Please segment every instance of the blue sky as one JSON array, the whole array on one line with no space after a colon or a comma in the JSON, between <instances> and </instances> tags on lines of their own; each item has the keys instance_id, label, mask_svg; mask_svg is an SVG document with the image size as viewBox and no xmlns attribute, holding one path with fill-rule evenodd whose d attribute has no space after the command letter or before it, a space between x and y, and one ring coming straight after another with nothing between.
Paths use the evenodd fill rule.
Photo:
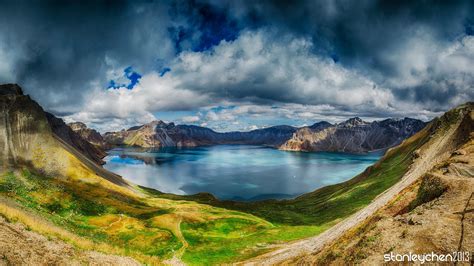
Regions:
<instances>
[{"instance_id":1,"label":"blue sky","mask_svg":"<svg viewBox=\"0 0 474 266\"><path fill-rule=\"evenodd\" d=\"M408 116L428 120L453 107L474 98L474 3L467 0L427 3L423 1L309 1L121 1L53 2L43 1L29 2L3 1L0 13L0 83L16 82L47 110L69 121L81 121L101 131L117 130L157 119L171 122L204 125L220 131L241 130L284 124L299 126L320 121L338 122L356 116L369 120Z\"/></svg>"}]
</instances>

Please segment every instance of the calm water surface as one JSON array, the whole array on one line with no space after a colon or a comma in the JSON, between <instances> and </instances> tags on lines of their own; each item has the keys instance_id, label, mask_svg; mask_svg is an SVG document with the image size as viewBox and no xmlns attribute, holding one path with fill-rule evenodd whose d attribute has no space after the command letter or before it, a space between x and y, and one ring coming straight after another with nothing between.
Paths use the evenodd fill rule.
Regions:
<instances>
[{"instance_id":1,"label":"calm water surface","mask_svg":"<svg viewBox=\"0 0 474 266\"><path fill-rule=\"evenodd\" d=\"M248 200L254 200L270 198L290 198L316 189L324 186L341 182L349 179L359 173L379 159L383 153L379 152L360 155L340 153L334 153L320 152L316 153L288 152L260 146L240 145L220 145L204 147L177 149L163 149L152 151L145 151L134 148L119 148L109 151L109 155L105 159L105 168L121 175L127 179L137 184L157 189L164 192L179 194L194 194L200 192L209 192L221 199Z\"/></svg>"}]
</instances>

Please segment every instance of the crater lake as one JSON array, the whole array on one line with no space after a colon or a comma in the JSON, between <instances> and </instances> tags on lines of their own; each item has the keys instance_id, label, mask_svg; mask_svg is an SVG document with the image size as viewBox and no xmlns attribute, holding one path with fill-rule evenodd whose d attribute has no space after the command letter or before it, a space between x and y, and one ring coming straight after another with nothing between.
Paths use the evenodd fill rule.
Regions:
<instances>
[{"instance_id":1,"label":"crater lake","mask_svg":"<svg viewBox=\"0 0 474 266\"><path fill-rule=\"evenodd\" d=\"M157 189L162 192L186 195L202 192L208 192L220 199L227 199L245 201L291 198L314 190L321 187L345 181L360 173L375 162L383 155L383 151L374 152L365 154L354 154L327 152L293 152L283 151L268 147L247 145L219 145L191 148L165 148L147 151L139 148L117 148L109 151L104 167L139 185Z\"/></svg>"}]
</instances>

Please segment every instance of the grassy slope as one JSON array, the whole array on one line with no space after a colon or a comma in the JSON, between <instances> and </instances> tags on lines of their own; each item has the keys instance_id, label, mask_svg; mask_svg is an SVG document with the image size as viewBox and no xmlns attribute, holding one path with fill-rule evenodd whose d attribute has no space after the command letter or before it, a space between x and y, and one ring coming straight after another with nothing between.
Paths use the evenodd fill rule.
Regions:
<instances>
[{"instance_id":1,"label":"grassy slope","mask_svg":"<svg viewBox=\"0 0 474 266\"><path fill-rule=\"evenodd\" d=\"M142 189L146 196L132 195L115 185L85 180L80 173L74 173L75 178L48 178L25 170L9 173L0 178L0 195L12 198L24 206L78 236L94 243L108 244L100 251L131 256L145 263L156 263L156 258L169 259L175 254L182 254L182 260L191 264L211 264L238 261L266 252L274 245L315 235L370 203L377 195L397 182L411 164L413 152L425 142L428 136L428 129L425 129L396 148L389 151L380 162L349 181L317 190L292 200L246 203L219 201L207 194L188 196L180 196L160 193L151 189Z\"/></svg>"}]
</instances>

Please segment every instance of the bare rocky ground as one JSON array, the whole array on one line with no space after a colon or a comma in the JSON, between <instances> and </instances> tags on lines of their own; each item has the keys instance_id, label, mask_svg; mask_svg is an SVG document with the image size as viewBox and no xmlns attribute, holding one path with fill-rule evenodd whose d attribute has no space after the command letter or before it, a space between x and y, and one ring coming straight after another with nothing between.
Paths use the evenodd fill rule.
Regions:
<instances>
[{"instance_id":1,"label":"bare rocky ground","mask_svg":"<svg viewBox=\"0 0 474 266\"><path fill-rule=\"evenodd\" d=\"M433 253L442 254L450 254L454 252L470 252L471 262L458 263L458 265L471 265L474 247L474 146L472 142L454 153L450 158L437 166L427 174L428 177L439 179L448 189L439 197L408 211L408 206L415 198L420 182L415 183L402 192L398 198L377 213L356 229L348 232L331 245L318 252L299 257L290 263L304 265L310 264L327 265L359 264L379 265L384 263L383 255L392 252L396 254L407 254L411 252L417 254Z\"/></svg>"},{"instance_id":2,"label":"bare rocky ground","mask_svg":"<svg viewBox=\"0 0 474 266\"><path fill-rule=\"evenodd\" d=\"M37 233L30 231L21 223L10 223L0 216L0 265L141 265L137 262L130 258L105 254L97 252L80 250L62 241L51 239Z\"/></svg>"}]
</instances>

